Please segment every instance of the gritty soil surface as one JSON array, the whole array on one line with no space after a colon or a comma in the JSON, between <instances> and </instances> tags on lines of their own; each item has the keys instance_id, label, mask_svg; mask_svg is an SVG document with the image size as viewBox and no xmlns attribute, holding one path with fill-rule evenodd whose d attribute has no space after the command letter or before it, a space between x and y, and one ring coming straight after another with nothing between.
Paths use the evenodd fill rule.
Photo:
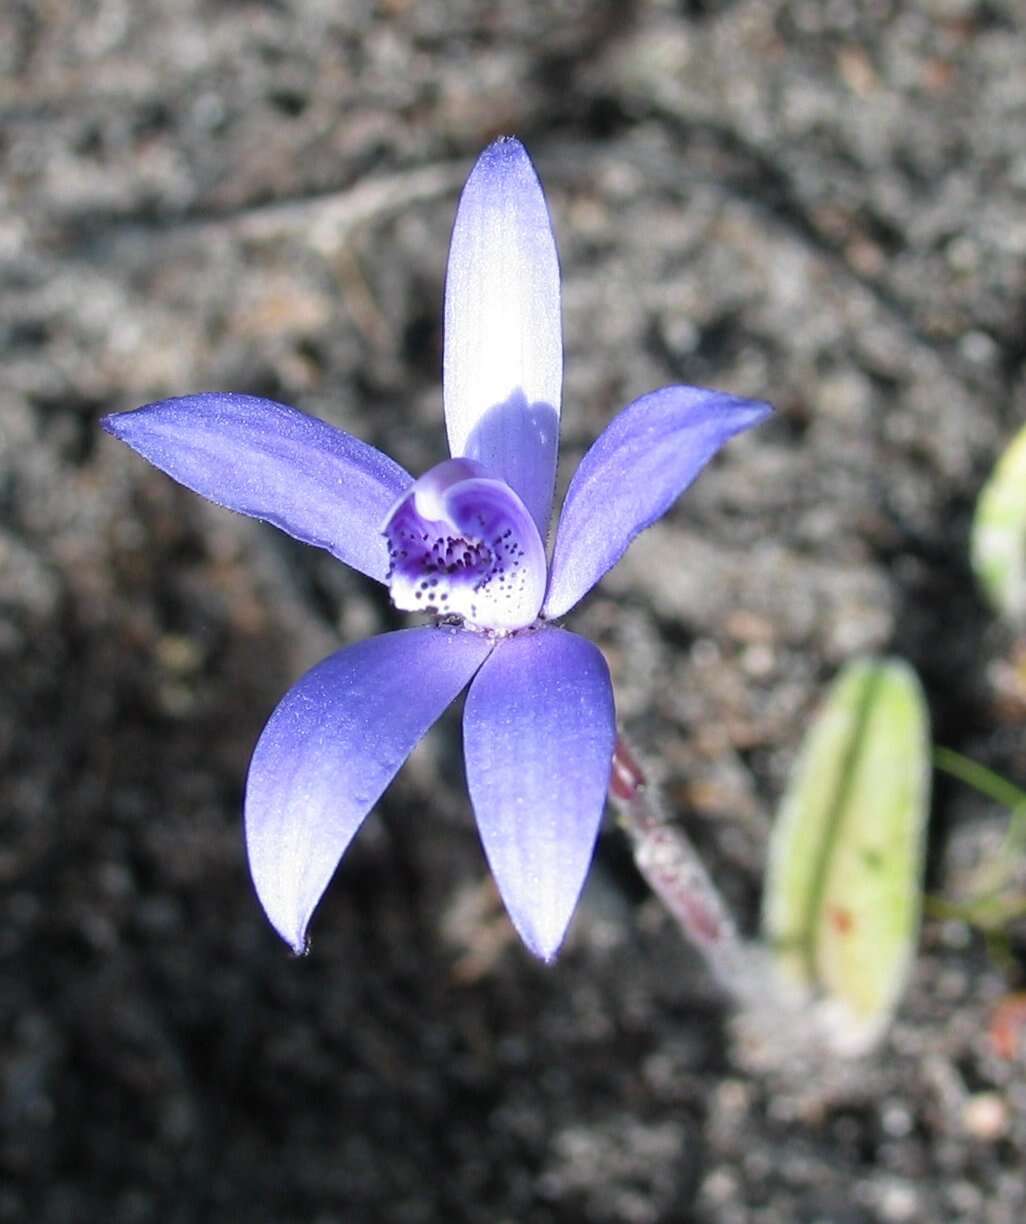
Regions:
<instances>
[{"instance_id":1,"label":"gritty soil surface","mask_svg":"<svg viewBox=\"0 0 1026 1224\"><path fill-rule=\"evenodd\" d=\"M0 7L0 1056L0 1220L63 1224L161 1222L781 1224L1013 1224L1026 1214L1026 1052L1000 1058L986 1034L994 1003L1017 984L1024 937L1013 929L1007 968L958 923L927 921L909 993L882 1048L855 1064L776 1051L769 1022L737 1030L724 999L635 874L620 834L608 828L564 953L553 968L534 963L512 935L489 883L465 793L455 715L429 736L359 834L316 916L310 956L294 961L266 923L248 881L239 814L248 756L264 721L293 678L338 645L403 623L374 584L272 530L201 503L96 429L99 415L172 394L221 388L270 396L331 420L420 472L444 456L439 394L444 256L459 186L481 146L502 131L524 139L545 181L563 260L566 356L561 483L610 417L635 394L679 380L773 400L775 419L732 444L665 520L646 534L570 622L601 645L614 674L620 719L664 779L671 802L749 932L754 932L770 821L811 711L841 662L864 651L902 654L921 671L939 740L1026 779L1026 701L1013 638L982 607L967 567L968 518L983 476L1026 412L1026 17L1018 0L567 0L380 0L6 0ZM949 895L1000 826L998 814L957 786L938 784L931 827L929 889Z\"/></svg>"}]
</instances>

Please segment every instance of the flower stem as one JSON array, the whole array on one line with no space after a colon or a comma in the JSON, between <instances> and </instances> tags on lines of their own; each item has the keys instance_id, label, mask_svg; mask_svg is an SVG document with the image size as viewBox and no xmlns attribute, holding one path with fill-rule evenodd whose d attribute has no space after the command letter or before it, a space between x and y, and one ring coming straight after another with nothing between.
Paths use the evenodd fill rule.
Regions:
<instances>
[{"instance_id":1,"label":"flower stem","mask_svg":"<svg viewBox=\"0 0 1026 1224\"><path fill-rule=\"evenodd\" d=\"M674 918L683 933L703 957L718 982L737 1002L749 1000L766 978L758 950L742 940L732 916L683 829L668 818L659 791L648 780L632 748L621 734L615 747L609 791L621 825L631 841L635 862L643 877Z\"/></svg>"}]
</instances>

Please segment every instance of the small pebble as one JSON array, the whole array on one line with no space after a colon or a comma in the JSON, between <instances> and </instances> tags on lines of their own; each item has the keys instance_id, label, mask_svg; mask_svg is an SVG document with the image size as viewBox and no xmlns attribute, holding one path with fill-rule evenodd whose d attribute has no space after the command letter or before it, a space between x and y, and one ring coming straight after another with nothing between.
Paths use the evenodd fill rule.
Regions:
<instances>
[{"instance_id":1,"label":"small pebble","mask_svg":"<svg viewBox=\"0 0 1026 1224\"><path fill-rule=\"evenodd\" d=\"M981 1141L992 1142L1002 1137L1008 1130L1008 1108L1003 1098L996 1092L981 1092L968 1098L963 1109L962 1119L964 1128L968 1134Z\"/></svg>"}]
</instances>

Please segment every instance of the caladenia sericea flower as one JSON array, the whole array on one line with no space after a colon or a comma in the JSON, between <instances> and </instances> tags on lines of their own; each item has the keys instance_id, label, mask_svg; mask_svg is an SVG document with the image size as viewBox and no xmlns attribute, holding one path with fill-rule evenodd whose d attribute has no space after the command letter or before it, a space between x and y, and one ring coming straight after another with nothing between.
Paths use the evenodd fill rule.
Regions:
<instances>
[{"instance_id":1,"label":"caladenia sericea flower","mask_svg":"<svg viewBox=\"0 0 1026 1224\"><path fill-rule=\"evenodd\" d=\"M469 683L463 726L467 781L481 839L508 914L531 952L550 961L561 944L591 861L608 786L616 732L609 670L596 646L556 625L621 557L633 537L661 516L726 439L765 418L769 405L708 390L674 385L641 397L617 415L584 457L569 486L549 560L546 550L556 471L562 368L559 269L542 187L520 142L498 139L482 153L461 195L450 248L445 295L444 408L451 457L416 480L383 453L322 421L277 403L244 395L210 393L171 399L103 419L103 427L184 485L221 505L272 523L385 584L397 608L433 613L439 623L387 633L342 649L309 671L285 695L261 735L250 766L245 799L246 843L255 887L271 923L296 952L305 950L310 917L360 824L421 737Z\"/></svg>"}]
</instances>

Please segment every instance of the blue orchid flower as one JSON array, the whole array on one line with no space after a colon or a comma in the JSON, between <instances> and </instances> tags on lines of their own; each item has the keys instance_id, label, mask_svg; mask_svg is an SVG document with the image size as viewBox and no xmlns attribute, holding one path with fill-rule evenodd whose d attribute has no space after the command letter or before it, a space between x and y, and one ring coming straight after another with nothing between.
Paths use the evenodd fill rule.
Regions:
<instances>
[{"instance_id":1,"label":"blue orchid flower","mask_svg":"<svg viewBox=\"0 0 1026 1224\"><path fill-rule=\"evenodd\" d=\"M532 953L551 961L562 942L589 867L602 814L616 737L613 693L606 664L596 646L556 625L620 558L633 538L662 515L727 439L765 418L769 405L708 390L676 385L642 396L617 415L582 460L568 489L550 556L545 551L556 473L562 369L559 269L551 225L540 183L521 143L504 137L483 151L462 193L452 237L445 292L444 411L451 457L416 480L383 453L324 422L267 399L215 392L167 400L103 419L103 427L176 480L218 504L273 524L388 586L396 607L433 614L437 623L384 634L342 649L313 668L290 689L270 718L252 756L245 796L246 845L255 888L272 925L297 953L306 949L308 923L350 840L418 741L469 683L463 725L468 788L486 856L512 922Z\"/></svg>"}]
</instances>

